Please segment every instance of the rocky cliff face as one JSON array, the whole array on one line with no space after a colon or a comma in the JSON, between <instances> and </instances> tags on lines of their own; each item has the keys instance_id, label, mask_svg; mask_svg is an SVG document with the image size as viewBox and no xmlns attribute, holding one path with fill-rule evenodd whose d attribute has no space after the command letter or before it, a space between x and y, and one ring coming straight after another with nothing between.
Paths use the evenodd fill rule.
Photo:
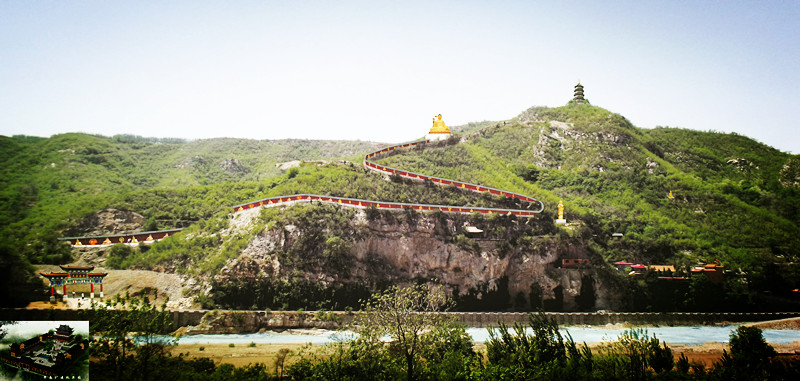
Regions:
<instances>
[{"instance_id":1,"label":"rocky cliff face","mask_svg":"<svg viewBox=\"0 0 800 381\"><path fill-rule=\"evenodd\" d=\"M143 216L135 212L115 209L111 208L106 208L85 218L79 226L71 230L71 234L88 236L95 235L102 235L123 233L141 231L145 221Z\"/></svg>"},{"instance_id":2,"label":"rocky cliff face","mask_svg":"<svg viewBox=\"0 0 800 381\"><path fill-rule=\"evenodd\" d=\"M304 329L312 328L321 329L338 329L343 321L351 321L353 316L348 314L322 313L314 314L299 312L275 312L253 311L244 312L238 311L213 311L205 313L199 324L182 328L176 331L181 334L227 334L261 332L269 330ZM300 331L299 333L307 333L307 331Z\"/></svg>"},{"instance_id":3,"label":"rocky cliff face","mask_svg":"<svg viewBox=\"0 0 800 381\"><path fill-rule=\"evenodd\" d=\"M334 208L329 213L351 213L349 225L326 229L321 222L317 229L291 223L275 224L255 237L241 255L230 261L214 279L216 284L247 281L253 285L266 278L288 280L299 277L309 281L330 285L357 283L367 285L406 284L423 281L446 285L455 301L463 301L461 309L484 305L491 309L534 309L544 304L545 308L569 311L585 309L614 309L619 303L617 296L608 294L591 267L569 269L561 268L561 258L590 258L589 252L580 242L559 231L546 218L523 220L503 217L487 218L476 216L341 210ZM466 232L467 225L477 227L484 232L472 234ZM351 232L343 237L336 233L338 228ZM318 245L308 244L315 240L325 243ZM298 253L302 258L293 257L290 253Z\"/></svg>"}]
</instances>

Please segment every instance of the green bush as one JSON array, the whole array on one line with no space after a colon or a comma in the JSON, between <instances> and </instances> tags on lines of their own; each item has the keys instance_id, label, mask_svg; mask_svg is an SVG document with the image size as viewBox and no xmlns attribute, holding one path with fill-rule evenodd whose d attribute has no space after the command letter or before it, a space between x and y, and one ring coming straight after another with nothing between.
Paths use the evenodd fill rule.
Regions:
<instances>
[{"instance_id":1,"label":"green bush","mask_svg":"<svg viewBox=\"0 0 800 381\"><path fill-rule=\"evenodd\" d=\"M116 244L109 248L108 253L108 257L105 265L113 269L119 269L124 268L123 265L128 258L134 256L134 249L127 245L121 244Z\"/></svg>"}]
</instances>

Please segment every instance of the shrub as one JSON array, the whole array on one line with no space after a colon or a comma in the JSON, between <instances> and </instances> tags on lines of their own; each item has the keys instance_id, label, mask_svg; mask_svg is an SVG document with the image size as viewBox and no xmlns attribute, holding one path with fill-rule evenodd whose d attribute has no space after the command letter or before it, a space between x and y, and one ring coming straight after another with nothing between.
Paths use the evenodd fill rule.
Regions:
<instances>
[{"instance_id":1,"label":"shrub","mask_svg":"<svg viewBox=\"0 0 800 381\"><path fill-rule=\"evenodd\" d=\"M672 370L674 363L671 349L654 336L650 337L645 329L632 329L624 331L617 341L601 348L596 365L601 375L607 378L618 379L643 379L651 375L651 369L657 373Z\"/></svg>"},{"instance_id":2,"label":"shrub","mask_svg":"<svg viewBox=\"0 0 800 381\"><path fill-rule=\"evenodd\" d=\"M730 336L730 353L723 351L723 355L719 362L714 363L714 373L722 379L768 379L778 369L771 364L770 359L776 355L774 348L767 344L762 335L762 331L758 327L739 326Z\"/></svg>"},{"instance_id":3,"label":"shrub","mask_svg":"<svg viewBox=\"0 0 800 381\"><path fill-rule=\"evenodd\" d=\"M485 377L491 379L576 379L585 378L592 370L592 354L586 345L578 347L568 335L566 341L559 331L556 321L547 317L542 313L529 315L529 320L527 328L521 324L515 324L513 331L503 324L497 329L489 329L490 339L487 343L487 357L488 361Z\"/></svg>"}]
</instances>

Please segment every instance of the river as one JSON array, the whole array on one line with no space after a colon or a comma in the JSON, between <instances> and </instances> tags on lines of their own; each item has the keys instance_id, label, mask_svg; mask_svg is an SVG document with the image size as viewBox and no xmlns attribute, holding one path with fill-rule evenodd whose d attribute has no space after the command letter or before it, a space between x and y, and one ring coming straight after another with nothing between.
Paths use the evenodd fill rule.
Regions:
<instances>
[{"instance_id":1,"label":"river","mask_svg":"<svg viewBox=\"0 0 800 381\"><path fill-rule=\"evenodd\" d=\"M242 334L220 334L184 335L179 338L178 344L202 344L225 343L243 344L252 343L278 344L301 343L325 344L340 341L345 341L355 336L350 332L345 332L309 329L297 329L279 333L273 332ZM737 328L735 324L725 326L685 326L663 327L644 327L650 335L654 335L661 340L669 344L692 345L700 345L706 343L727 343L731 333ZM575 342L597 343L616 340L618 336L624 332L626 328L611 328L592 326L578 327L561 328L562 335L570 334ZM800 330L789 330L767 329L762 331L764 337L768 343L786 345L796 342L800 342ZM486 328L468 328L467 332L472 338L474 342L486 342L489 338L489 334Z\"/></svg>"}]
</instances>

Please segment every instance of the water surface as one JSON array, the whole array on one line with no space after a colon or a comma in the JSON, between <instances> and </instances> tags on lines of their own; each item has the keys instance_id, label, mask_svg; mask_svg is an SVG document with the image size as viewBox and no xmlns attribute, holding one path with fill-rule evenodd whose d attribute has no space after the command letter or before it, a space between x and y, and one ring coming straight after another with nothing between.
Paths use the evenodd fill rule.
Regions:
<instances>
[{"instance_id":1,"label":"water surface","mask_svg":"<svg viewBox=\"0 0 800 381\"><path fill-rule=\"evenodd\" d=\"M281 344L302 343L325 344L340 341L347 341L355 336L352 332L344 332L308 329L310 330L294 330L281 333L270 332L245 334L223 334L187 335L179 337L178 344L202 344L225 343L243 344L250 343ZM702 326L646 327L647 333L655 336L661 340L670 344L693 345L698 345L706 343L728 343L731 333L737 328L736 324L726 326ZM626 330L619 328L591 327L570 327L560 329L562 335L570 334L575 342L598 343L603 342L614 341ZM794 342L800 342L800 330L784 330L768 329L763 331L763 335L768 343L785 345ZM474 342L482 343L488 341L490 336L486 328L468 328L467 332L472 338Z\"/></svg>"}]
</instances>

